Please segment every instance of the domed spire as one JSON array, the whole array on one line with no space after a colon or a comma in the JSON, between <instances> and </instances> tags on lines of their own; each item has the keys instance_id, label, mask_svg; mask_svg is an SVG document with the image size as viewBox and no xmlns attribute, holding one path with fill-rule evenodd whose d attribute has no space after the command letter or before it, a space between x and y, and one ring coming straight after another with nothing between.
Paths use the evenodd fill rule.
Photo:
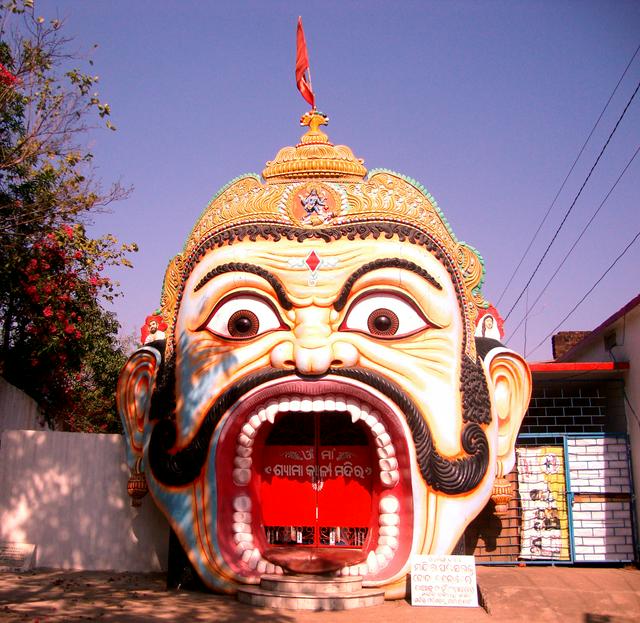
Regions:
<instances>
[{"instance_id":1,"label":"domed spire","mask_svg":"<svg viewBox=\"0 0 640 623\"><path fill-rule=\"evenodd\" d=\"M367 172L362 159L357 159L350 148L344 145L333 145L329 140L327 135L319 129L321 125L327 125L329 120L325 114L313 109L301 117L300 124L309 128L295 147L288 146L281 149L274 160L267 162L262 176L269 183L282 183L311 178L338 181L360 181L366 176Z\"/></svg>"}]
</instances>

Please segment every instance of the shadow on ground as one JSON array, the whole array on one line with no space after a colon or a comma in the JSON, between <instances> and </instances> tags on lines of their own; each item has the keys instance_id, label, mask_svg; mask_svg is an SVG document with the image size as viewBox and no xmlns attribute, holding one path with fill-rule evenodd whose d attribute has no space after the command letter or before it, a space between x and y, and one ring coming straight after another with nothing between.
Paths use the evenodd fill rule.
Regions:
<instances>
[{"instance_id":1,"label":"shadow on ground","mask_svg":"<svg viewBox=\"0 0 640 623\"><path fill-rule=\"evenodd\" d=\"M39 571L35 573L2 574L2 579L11 581L0 581L0 621L58 622L95 621L127 623L156 620L179 621L210 621L234 623L290 623L296 619L283 612L255 608L243 605L228 597L195 592L166 590L166 583L164 574L151 575L124 574L101 572L83 572Z\"/></svg>"},{"instance_id":2,"label":"shadow on ground","mask_svg":"<svg viewBox=\"0 0 640 623\"><path fill-rule=\"evenodd\" d=\"M640 620L640 570L633 568L576 568L531 566L527 567L477 567L478 584L485 608L413 607L405 600L391 601L378 606L339 612L320 612L273 610L241 604L232 597L195 592L167 590L165 574L148 574L43 570L25 573L0 572L0 622L52 623L89 621L121 623L175 621L230 623L395 623L407 621L414 623L578 623L632 623Z\"/></svg>"}]
</instances>

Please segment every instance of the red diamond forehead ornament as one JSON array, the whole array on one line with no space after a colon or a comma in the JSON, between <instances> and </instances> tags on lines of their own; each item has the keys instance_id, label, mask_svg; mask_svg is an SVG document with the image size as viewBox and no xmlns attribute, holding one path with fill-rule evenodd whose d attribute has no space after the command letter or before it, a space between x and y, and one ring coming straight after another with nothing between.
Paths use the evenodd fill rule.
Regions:
<instances>
[{"instance_id":1,"label":"red diamond forehead ornament","mask_svg":"<svg viewBox=\"0 0 640 623\"><path fill-rule=\"evenodd\" d=\"M337 265L338 261L336 258L332 258L320 257L318 253L314 250L311 250L307 256L303 258L295 258L289 259L288 263L291 268L298 269L306 269L310 271L308 282L310 286L314 286L317 284L319 276L319 272L322 268L333 267Z\"/></svg>"},{"instance_id":2,"label":"red diamond forehead ornament","mask_svg":"<svg viewBox=\"0 0 640 623\"><path fill-rule=\"evenodd\" d=\"M315 272L321 262L315 250L312 250L309 254L305 261L307 265L312 272Z\"/></svg>"}]
</instances>

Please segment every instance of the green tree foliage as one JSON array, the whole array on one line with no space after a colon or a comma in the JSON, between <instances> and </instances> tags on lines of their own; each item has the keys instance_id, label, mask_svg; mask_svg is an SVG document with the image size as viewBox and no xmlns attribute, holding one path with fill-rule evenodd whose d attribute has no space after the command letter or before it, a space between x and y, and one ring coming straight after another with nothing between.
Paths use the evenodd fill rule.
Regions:
<instances>
[{"instance_id":1,"label":"green tree foliage","mask_svg":"<svg viewBox=\"0 0 640 623\"><path fill-rule=\"evenodd\" d=\"M63 24L57 20L48 22L34 13L32 1L8 2L0 7L0 252L0 374L35 398L51 423L65 430L116 432L120 427L114 404L115 382L126 357L116 338L119 326L113 314L103 309L100 302L118 295L117 284L104 274L108 267L132 265L126 256L137 248L132 244L120 244L111 234L92 240L84 229L92 215L129 193L117 183L105 191L93 174L91 153L85 148L88 133L98 121L112 130L109 105L101 101L94 90L98 78L72 66L81 60L69 51L71 41L62 34Z\"/></svg>"}]
</instances>

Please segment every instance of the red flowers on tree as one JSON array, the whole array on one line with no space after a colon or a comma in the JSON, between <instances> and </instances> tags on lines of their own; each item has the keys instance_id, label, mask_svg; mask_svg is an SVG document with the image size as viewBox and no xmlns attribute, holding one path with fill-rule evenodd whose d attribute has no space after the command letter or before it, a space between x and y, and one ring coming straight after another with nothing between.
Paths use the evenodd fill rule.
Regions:
<instances>
[{"instance_id":1,"label":"red flowers on tree","mask_svg":"<svg viewBox=\"0 0 640 623\"><path fill-rule=\"evenodd\" d=\"M86 63L86 59L69 52L71 40L63 33L61 20L38 17L30 0L13 0L0 4L0 148L0 340L0 374L35 398L48 420L62 430L117 431L120 427L114 403L115 382L125 358L117 338L118 320L101 305L117 295L117 285L103 272L114 266L131 266L126 254L136 250L135 245L121 245L112 234L95 239L87 237L83 224L97 211L129 194L118 182L104 188L94 173L92 154L87 150L89 131L104 122L111 130L109 105L99 100L96 90L97 76L74 66Z\"/></svg>"},{"instance_id":2,"label":"red flowers on tree","mask_svg":"<svg viewBox=\"0 0 640 623\"><path fill-rule=\"evenodd\" d=\"M74 341L82 338L82 314L86 314L95 304L96 298L107 293L112 284L108 278L101 277L94 267L95 261L87 256L83 249L89 242L81 226L72 227L66 224L55 232L50 232L31 246L31 257L20 272L27 300L29 323L27 329L30 336L43 342L37 362L42 365L48 357L54 365L56 359L68 361L73 359L73 351L77 350Z\"/></svg>"},{"instance_id":3,"label":"red flowers on tree","mask_svg":"<svg viewBox=\"0 0 640 623\"><path fill-rule=\"evenodd\" d=\"M18 78L12 73L3 65L0 62L0 83L8 87L12 87L18 82Z\"/></svg>"},{"instance_id":4,"label":"red flowers on tree","mask_svg":"<svg viewBox=\"0 0 640 623\"><path fill-rule=\"evenodd\" d=\"M116 320L98 305L98 299L112 297L114 285L108 277L102 276L96 267L119 262L119 255L111 251L105 241L88 239L81 225L70 226L65 224L53 232L49 232L30 246L28 258L18 272L23 291L22 314L25 324L21 344L31 379L40 379L35 396L42 406L61 414L53 418L65 428L87 430L107 430L113 428L115 415L113 411L111 388L107 386L107 391L95 380L96 369L87 365L87 358L94 357L99 363L102 353L93 351L95 338L101 339L107 356L117 326ZM103 363L108 363L114 376L125 358L121 354L119 359L108 356ZM94 413L91 422L87 420L86 409L87 393L92 396ZM94 421L96 408L109 415L111 423Z\"/></svg>"}]
</instances>

